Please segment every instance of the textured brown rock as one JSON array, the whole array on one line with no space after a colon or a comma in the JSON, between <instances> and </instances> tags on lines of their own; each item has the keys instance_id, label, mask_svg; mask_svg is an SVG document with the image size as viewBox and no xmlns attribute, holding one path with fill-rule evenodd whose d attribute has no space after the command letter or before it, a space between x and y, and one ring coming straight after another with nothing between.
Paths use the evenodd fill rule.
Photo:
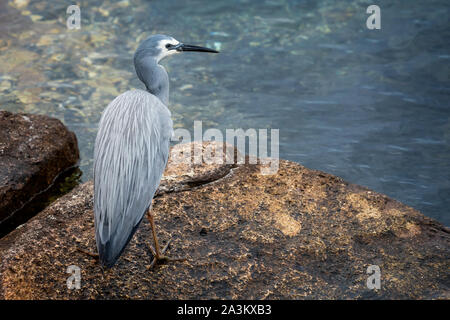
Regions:
<instances>
[{"instance_id":1,"label":"textured brown rock","mask_svg":"<svg viewBox=\"0 0 450 320\"><path fill-rule=\"evenodd\" d=\"M76 137L58 120L43 115L15 114L0 110L0 224L10 218L34 196L48 188L59 174L64 170L75 165L79 158L79 154Z\"/></svg>"},{"instance_id":2,"label":"textured brown rock","mask_svg":"<svg viewBox=\"0 0 450 320\"><path fill-rule=\"evenodd\" d=\"M171 166L165 188L154 200L154 211L158 234L163 243L171 237L173 241L168 253L173 256L187 256L190 260L159 265L154 269L146 270L152 257L146 245L151 239L148 221L144 220L135 236L118 262L112 269L104 270L90 257L77 251L77 247L95 251L91 182L79 186L27 223L0 241L0 298L11 299L25 298L30 299L56 298L69 299L106 298L170 299L213 298L273 299L360 298L449 298L450 231L437 222L398 202L359 186L350 184L337 177L287 161L281 161L277 175L261 175L259 165L242 165L231 167L219 165L185 174L185 168ZM369 265L379 265L381 272L381 290L369 290L366 285L367 277L366 270ZM81 289L69 290L65 284L69 274L65 272L70 265L81 267ZM204 179L206 171L210 179Z\"/></svg>"}]
</instances>

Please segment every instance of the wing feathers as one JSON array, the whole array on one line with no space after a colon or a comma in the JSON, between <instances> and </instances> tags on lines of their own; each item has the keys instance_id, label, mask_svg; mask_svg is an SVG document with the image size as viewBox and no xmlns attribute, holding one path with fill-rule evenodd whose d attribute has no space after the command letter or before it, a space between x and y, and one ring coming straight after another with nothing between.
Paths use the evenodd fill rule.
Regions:
<instances>
[{"instance_id":1,"label":"wing feathers","mask_svg":"<svg viewBox=\"0 0 450 320\"><path fill-rule=\"evenodd\" d=\"M145 91L140 90L126 91L111 102L102 115L96 140L94 155L94 204L97 246L102 263L109 266L114 264L133 235L149 206L155 193L166 165L169 151L169 144L172 133L172 122L169 111L158 98Z\"/></svg>"}]
</instances>

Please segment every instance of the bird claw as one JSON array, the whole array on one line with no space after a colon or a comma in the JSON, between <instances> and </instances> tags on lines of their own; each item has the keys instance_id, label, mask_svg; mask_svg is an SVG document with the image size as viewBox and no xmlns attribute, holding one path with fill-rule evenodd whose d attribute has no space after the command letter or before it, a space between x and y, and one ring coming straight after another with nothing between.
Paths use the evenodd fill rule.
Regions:
<instances>
[{"instance_id":1,"label":"bird claw","mask_svg":"<svg viewBox=\"0 0 450 320\"><path fill-rule=\"evenodd\" d=\"M78 247L76 247L76 250L95 259L95 260L99 260L99 255L96 253L92 253L86 250L82 249Z\"/></svg>"},{"instance_id":2,"label":"bird claw","mask_svg":"<svg viewBox=\"0 0 450 320\"><path fill-rule=\"evenodd\" d=\"M147 269L151 269L159 262L170 262L181 261L185 261L188 259L186 258L172 258L165 255L163 254L167 251L172 240L170 239L165 246L161 251L161 255L158 255L153 248L149 245L148 245L150 249L152 252L153 258L150 265Z\"/></svg>"}]
</instances>

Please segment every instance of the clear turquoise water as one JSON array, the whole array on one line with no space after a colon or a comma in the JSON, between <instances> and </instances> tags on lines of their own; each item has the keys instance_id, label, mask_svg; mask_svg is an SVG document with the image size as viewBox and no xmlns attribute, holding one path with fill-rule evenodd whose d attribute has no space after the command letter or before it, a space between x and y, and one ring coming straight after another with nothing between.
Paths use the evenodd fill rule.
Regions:
<instances>
[{"instance_id":1,"label":"clear turquoise water","mask_svg":"<svg viewBox=\"0 0 450 320\"><path fill-rule=\"evenodd\" d=\"M41 113L57 117L77 134L82 155L81 167L84 181L91 177L92 155L97 123L104 108L119 93L132 88L142 88L134 73L132 54L140 40L153 33L167 34L187 43L216 47L222 52L218 55L188 53L164 60L171 79L171 108L176 126L191 129L195 120L203 120L203 128L280 128L280 156L342 177L351 182L363 185L399 200L450 226L450 111L449 100L450 30L448 1L377 1L382 13L382 30L368 30L366 8L372 1L188 1L136 1L123 1L119 6L113 1L81 1L82 26L80 31L68 31L65 27L67 1L30 1L27 7L18 8L6 3L0 4L0 30L6 31L0 37L0 84L6 81L0 94L0 109Z\"/></svg>"}]
</instances>

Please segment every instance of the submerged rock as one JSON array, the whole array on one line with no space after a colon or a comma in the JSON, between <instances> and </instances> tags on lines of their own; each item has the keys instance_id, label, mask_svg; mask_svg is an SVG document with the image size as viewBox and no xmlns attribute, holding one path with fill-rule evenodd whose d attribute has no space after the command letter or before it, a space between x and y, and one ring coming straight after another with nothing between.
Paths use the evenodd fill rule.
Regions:
<instances>
[{"instance_id":1,"label":"submerged rock","mask_svg":"<svg viewBox=\"0 0 450 320\"><path fill-rule=\"evenodd\" d=\"M76 137L58 120L43 115L15 114L0 110L0 228L12 220L19 219L15 215L25 213L20 211L31 199L48 188L62 171L74 166L79 158L79 154Z\"/></svg>"},{"instance_id":2,"label":"submerged rock","mask_svg":"<svg viewBox=\"0 0 450 320\"><path fill-rule=\"evenodd\" d=\"M182 262L169 262L148 270L152 256L147 246L151 239L150 223L145 219L124 253L112 269L103 270L94 259L76 249L95 251L92 181L81 185L0 241L0 299L129 299L306 299L411 298L420 299L449 298L450 234L448 229L417 211L385 196L319 171L308 169L296 163L281 160L278 172L273 175L261 175L260 165L197 165L175 164L171 159L159 192L153 201L153 211L161 245L173 238L168 254L175 257L186 256L189 260ZM381 289L369 289L367 268L376 264L380 269ZM71 274L66 271L73 271L80 267L80 289L68 289L67 281Z\"/></svg>"}]
</instances>

